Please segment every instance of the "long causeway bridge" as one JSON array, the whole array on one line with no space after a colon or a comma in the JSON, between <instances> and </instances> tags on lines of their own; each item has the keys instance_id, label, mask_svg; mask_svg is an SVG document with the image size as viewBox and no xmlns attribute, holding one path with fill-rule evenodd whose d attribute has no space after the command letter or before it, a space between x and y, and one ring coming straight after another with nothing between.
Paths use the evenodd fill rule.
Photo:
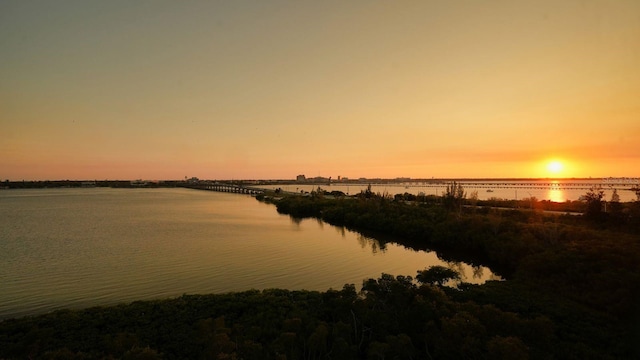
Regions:
<instances>
[{"instance_id":1,"label":"long causeway bridge","mask_svg":"<svg viewBox=\"0 0 640 360\"><path fill-rule=\"evenodd\" d=\"M380 186L401 187L406 189L413 188L422 188L429 187L440 188L448 185L455 181L465 188L494 189L542 189L565 190L585 190L593 187L605 189L612 189L636 191L640 190L640 179L606 179L585 181L575 180L554 181L550 180L493 180L489 179L485 180L468 180L464 179L456 180L440 179L442 180L395 182L380 182L372 181L367 183ZM212 191L243 194L256 195L262 194L268 191L273 191L273 188L264 188L257 186L248 186L241 183L228 182L224 181L213 181L199 180L185 182L181 186L187 188ZM350 185L346 183L334 183L337 185ZM363 185L361 183L352 185ZM287 193L287 191L282 190L282 192Z\"/></svg>"},{"instance_id":2,"label":"long causeway bridge","mask_svg":"<svg viewBox=\"0 0 640 360\"><path fill-rule=\"evenodd\" d=\"M258 195L264 193L266 189L255 187L250 187L237 184L221 182L211 181L198 181L196 182L188 182L181 186L183 187L193 189L205 190L212 191L232 193L255 195Z\"/></svg>"},{"instance_id":3,"label":"long causeway bridge","mask_svg":"<svg viewBox=\"0 0 640 360\"><path fill-rule=\"evenodd\" d=\"M578 182L556 181L469 181L461 180L455 182L466 188L506 189L547 189L570 190L582 190L594 187L603 189L634 190L638 188L638 184L627 182L603 182L599 183L593 182ZM440 182L430 182L403 184L398 185L409 187L443 187L448 185L454 181L444 181Z\"/></svg>"}]
</instances>

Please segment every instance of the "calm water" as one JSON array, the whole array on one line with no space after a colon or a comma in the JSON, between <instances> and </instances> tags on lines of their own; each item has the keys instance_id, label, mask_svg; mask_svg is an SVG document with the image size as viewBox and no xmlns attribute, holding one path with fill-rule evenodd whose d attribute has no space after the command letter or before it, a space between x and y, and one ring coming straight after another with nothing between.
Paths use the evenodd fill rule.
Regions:
<instances>
[{"instance_id":1,"label":"calm water","mask_svg":"<svg viewBox=\"0 0 640 360\"><path fill-rule=\"evenodd\" d=\"M274 206L261 203L248 196L183 189L94 189L0 190L0 319L44 312L61 308L73 308L179 296L185 293L213 293L270 288L325 290L353 282L359 290L363 279L379 276L382 272L415 276L416 270L438 264L458 267L469 282L482 282L494 276L487 268L473 268L464 264L444 264L433 252L418 252L389 244L383 250L375 240L312 219L297 223L277 213Z\"/></svg>"},{"instance_id":2,"label":"calm water","mask_svg":"<svg viewBox=\"0 0 640 360\"><path fill-rule=\"evenodd\" d=\"M610 201L614 188L601 180L541 180L515 181L487 180L462 180L461 182L469 198L472 192L476 191L480 200L486 200L490 198L513 199L521 199L534 197L539 200L549 200L557 202L564 202L568 200L577 200L588 191L590 187L600 185L605 192L604 200ZM421 194L442 196L445 192L447 184L438 184L419 182L405 182L407 183L383 184L371 184L372 191L378 193L401 194L405 192L416 195ZM329 185L320 185L322 189L329 191L337 190L351 195L355 195L366 189L369 184L365 183L348 185L337 183ZM315 190L318 185L292 184L290 185L272 185L263 187L270 188L281 188L286 191L294 192ZM632 185L618 186L617 192L622 202L635 201L636 197L635 192L628 190ZM633 184L638 184L638 179L633 179Z\"/></svg>"}]
</instances>

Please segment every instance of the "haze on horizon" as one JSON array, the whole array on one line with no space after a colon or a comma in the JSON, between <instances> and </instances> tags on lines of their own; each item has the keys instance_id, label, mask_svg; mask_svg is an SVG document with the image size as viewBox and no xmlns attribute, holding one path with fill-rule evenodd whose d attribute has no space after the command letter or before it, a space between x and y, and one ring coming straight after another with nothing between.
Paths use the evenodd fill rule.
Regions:
<instances>
[{"instance_id":1,"label":"haze on horizon","mask_svg":"<svg viewBox=\"0 0 640 360\"><path fill-rule=\"evenodd\" d=\"M12 1L0 2L0 179L178 179L188 176L213 179L279 179L306 176L411 178L640 177L640 2L635 0L603 1L333 1L311 2L281 1Z\"/></svg>"}]
</instances>

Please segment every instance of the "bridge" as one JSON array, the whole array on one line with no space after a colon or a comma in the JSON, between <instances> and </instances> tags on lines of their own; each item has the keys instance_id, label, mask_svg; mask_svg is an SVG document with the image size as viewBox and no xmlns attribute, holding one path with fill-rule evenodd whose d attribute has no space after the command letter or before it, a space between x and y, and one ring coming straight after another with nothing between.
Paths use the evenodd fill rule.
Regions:
<instances>
[{"instance_id":1,"label":"bridge","mask_svg":"<svg viewBox=\"0 0 640 360\"><path fill-rule=\"evenodd\" d=\"M469 180L465 179L455 180L443 180L388 183L379 183L374 181L369 184L380 186L401 187L406 189L413 188L426 188L430 187L439 188L444 187L455 181L460 185L468 189L516 189L569 190L587 190L593 187L604 189L612 189L638 191L640 187L638 184L638 179L625 179L621 180L615 179L603 179L600 181L582 181L576 180L562 181L542 180L544 181L526 180ZM254 195L264 194L275 190L272 188L264 188L257 186L247 186L240 183L236 183L220 181L211 181L199 180L192 182L185 182L181 186L187 188L212 191ZM282 193L299 194L292 192L281 190ZM347 183L335 183L335 185L350 185Z\"/></svg>"},{"instance_id":2,"label":"bridge","mask_svg":"<svg viewBox=\"0 0 640 360\"><path fill-rule=\"evenodd\" d=\"M182 185L182 187L193 189L212 191L220 192L235 193L241 194L256 195L263 194L267 189L260 188L256 187L250 187L231 183L208 181L199 181L197 182L188 182Z\"/></svg>"},{"instance_id":3,"label":"bridge","mask_svg":"<svg viewBox=\"0 0 640 360\"><path fill-rule=\"evenodd\" d=\"M538 181L532 180L473 180L462 179L458 180L441 180L389 183L371 183L374 185L395 186L409 188L417 187L418 188L430 187L439 188L449 185L454 181L465 188L496 189L535 189L570 190L587 190L593 187L604 189L612 189L637 191L640 187L640 183L638 179L603 179L600 181L591 181L561 180L557 181L547 180Z\"/></svg>"},{"instance_id":4,"label":"bridge","mask_svg":"<svg viewBox=\"0 0 640 360\"><path fill-rule=\"evenodd\" d=\"M489 182L467 181L455 181L460 185L466 188L506 189L518 189L522 188L527 189L547 189L570 190L587 190L593 187L605 189L633 190L637 189L632 184L624 183L591 183L569 182L523 182L519 181L509 182ZM403 185L401 186L416 187L443 187L448 185L452 182L443 182L439 183L430 183Z\"/></svg>"}]
</instances>

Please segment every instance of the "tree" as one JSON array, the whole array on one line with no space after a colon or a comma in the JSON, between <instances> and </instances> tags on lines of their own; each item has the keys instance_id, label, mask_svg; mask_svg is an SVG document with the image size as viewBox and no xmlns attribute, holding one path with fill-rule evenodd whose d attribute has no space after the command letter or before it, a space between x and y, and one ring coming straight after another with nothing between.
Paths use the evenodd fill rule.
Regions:
<instances>
[{"instance_id":1,"label":"tree","mask_svg":"<svg viewBox=\"0 0 640 360\"><path fill-rule=\"evenodd\" d=\"M477 207L478 199L478 191L473 191L470 193L469 200L470 200L469 203L472 207L474 212L475 212L475 208Z\"/></svg>"},{"instance_id":2,"label":"tree","mask_svg":"<svg viewBox=\"0 0 640 360\"><path fill-rule=\"evenodd\" d=\"M500 336L494 336L487 344L488 351L490 358L498 360L499 359L518 359L522 360L529 359L528 347L518 337L512 336L508 336L504 337Z\"/></svg>"},{"instance_id":3,"label":"tree","mask_svg":"<svg viewBox=\"0 0 640 360\"><path fill-rule=\"evenodd\" d=\"M598 186L594 186L589 189L589 191L585 194L584 198L587 204L585 216L591 219L601 219L603 211L603 205L604 191Z\"/></svg>"},{"instance_id":4,"label":"tree","mask_svg":"<svg viewBox=\"0 0 640 360\"><path fill-rule=\"evenodd\" d=\"M363 198L369 199L375 196L375 195L371 189L371 185L370 183L367 187L367 189L360 192L360 197Z\"/></svg>"},{"instance_id":5,"label":"tree","mask_svg":"<svg viewBox=\"0 0 640 360\"><path fill-rule=\"evenodd\" d=\"M324 198L324 196L326 193L326 191L319 186L314 190L312 190L311 195L312 198L320 198L318 199Z\"/></svg>"},{"instance_id":6,"label":"tree","mask_svg":"<svg viewBox=\"0 0 640 360\"><path fill-rule=\"evenodd\" d=\"M417 272L416 280L423 284L429 284L434 285L436 284L440 286L451 280L460 280L460 274L456 271L452 269L443 266L437 265L424 270L421 270Z\"/></svg>"},{"instance_id":7,"label":"tree","mask_svg":"<svg viewBox=\"0 0 640 360\"><path fill-rule=\"evenodd\" d=\"M465 198L466 198L466 194L463 187L455 181L447 185L446 190L444 196L444 203L445 207L449 210L457 209L460 211Z\"/></svg>"},{"instance_id":8,"label":"tree","mask_svg":"<svg viewBox=\"0 0 640 360\"><path fill-rule=\"evenodd\" d=\"M614 189L611 197L610 204L610 214L616 218L620 218L622 215L622 205L620 202L620 197L617 192L617 189Z\"/></svg>"}]
</instances>

